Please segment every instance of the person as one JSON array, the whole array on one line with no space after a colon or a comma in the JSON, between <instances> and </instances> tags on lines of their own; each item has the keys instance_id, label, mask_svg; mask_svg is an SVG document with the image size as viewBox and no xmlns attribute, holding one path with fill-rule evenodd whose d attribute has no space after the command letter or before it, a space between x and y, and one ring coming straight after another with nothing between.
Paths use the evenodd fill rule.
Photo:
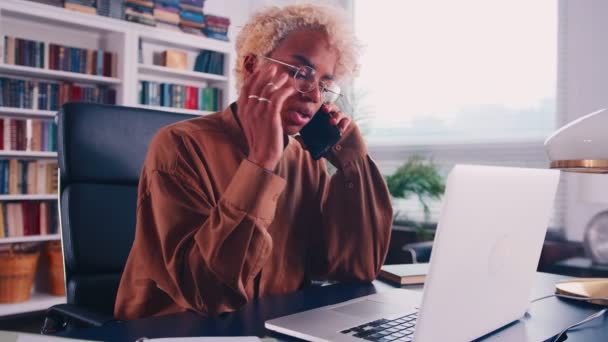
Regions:
<instances>
[{"instance_id":1,"label":"person","mask_svg":"<svg viewBox=\"0 0 608 342\"><path fill-rule=\"evenodd\" d=\"M337 84L355 74L357 66L357 44L352 32L333 8L320 5L302 4L266 9L252 17L239 34L236 44L237 56L235 71L239 93L238 100L221 112L180 122L163 128L153 138L142 170L138 192L135 239L122 276L115 305L115 317L125 320L190 310L207 316L236 310L253 298L292 292L310 284L312 280L369 281L375 279L387 253L392 225L392 209L388 190L381 174L367 153L366 146L356 124L331 101L340 95ZM331 124L337 125L342 134L341 140L323 156L338 169L331 177L323 157L316 161L294 136L322 106L332 115Z\"/></svg>"}]
</instances>

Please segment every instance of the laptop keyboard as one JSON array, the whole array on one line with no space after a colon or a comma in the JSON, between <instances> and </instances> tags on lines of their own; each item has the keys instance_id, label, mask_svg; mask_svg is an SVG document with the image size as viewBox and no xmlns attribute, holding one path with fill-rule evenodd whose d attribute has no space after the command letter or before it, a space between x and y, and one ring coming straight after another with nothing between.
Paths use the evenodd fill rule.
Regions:
<instances>
[{"instance_id":1,"label":"laptop keyboard","mask_svg":"<svg viewBox=\"0 0 608 342\"><path fill-rule=\"evenodd\" d=\"M414 328L416 325L416 320L418 317L418 312L413 313L393 320L383 319L359 325L359 326L341 331L341 333L357 337L369 341L378 341L382 342L389 341L401 341L410 342L414 340Z\"/></svg>"},{"instance_id":2,"label":"laptop keyboard","mask_svg":"<svg viewBox=\"0 0 608 342\"><path fill-rule=\"evenodd\" d=\"M389 341L404 341L409 342L413 341L413 335L418 313L416 312L393 320L381 319L367 323L345 330L341 331L341 333L369 341L378 341L382 342Z\"/></svg>"}]
</instances>

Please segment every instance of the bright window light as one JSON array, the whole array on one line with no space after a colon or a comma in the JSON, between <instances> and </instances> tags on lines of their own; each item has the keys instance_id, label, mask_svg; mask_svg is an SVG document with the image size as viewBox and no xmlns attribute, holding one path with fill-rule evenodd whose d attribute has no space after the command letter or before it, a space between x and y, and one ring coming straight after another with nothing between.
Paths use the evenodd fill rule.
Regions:
<instances>
[{"instance_id":1,"label":"bright window light","mask_svg":"<svg viewBox=\"0 0 608 342\"><path fill-rule=\"evenodd\" d=\"M394 145L536 141L541 140L556 126L555 103L557 64L557 0L515 0L505 1L483 0L442 1L430 0L392 0L378 1L360 0L354 2L354 20L357 35L364 45L361 73L355 84L354 115L361 122L370 144Z\"/></svg>"}]
</instances>

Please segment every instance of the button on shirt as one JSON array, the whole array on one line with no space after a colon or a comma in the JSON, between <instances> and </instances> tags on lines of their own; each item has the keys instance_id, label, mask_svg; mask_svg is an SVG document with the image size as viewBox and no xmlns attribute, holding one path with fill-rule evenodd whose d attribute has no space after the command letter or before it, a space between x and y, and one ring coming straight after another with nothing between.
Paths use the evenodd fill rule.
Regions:
<instances>
[{"instance_id":1,"label":"button on shirt","mask_svg":"<svg viewBox=\"0 0 608 342\"><path fill-rule=\"evenodd\" d=\"M151 142L139 183L135 239L120 284L115 307L115 317L125 320L183 311L193 311L207 316L235 310L254 297L293 292L310 283L310 279L351 280L371 280L375 278L386 256L390 237L392 212L389 194L382 176L369 156L358 128L352 122L337 146L325 156L338 170L332 177L328 174L324 159L316 161L290 136L277 169L269 172L247 160L247 142L230 106L222 112L173 124L160 130Z\"/></svg>"}]
</instances>

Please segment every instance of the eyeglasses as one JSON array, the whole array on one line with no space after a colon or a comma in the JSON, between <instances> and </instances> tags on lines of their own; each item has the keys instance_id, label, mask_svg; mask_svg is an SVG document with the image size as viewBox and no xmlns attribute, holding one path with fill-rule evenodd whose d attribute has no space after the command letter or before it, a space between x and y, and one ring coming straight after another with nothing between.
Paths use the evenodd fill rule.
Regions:
<instances>
[{"instance_id":1,"label":"eyeglasses","mask_svg":"<svg viewBox=\"0 0 608 342\"><path fill-rule=\"evenodd\" d=\"M260 57L272 62L288 67L293 74L294 82L294 86L297 91L301 93L307 93L316 89L319 88L323 97L324 102L328 102L332 103L339 99L342 96L340 87L336 84L332 82L325 82L321 81L316 84L316 70L308 66L295 66L263 55L259 55Z\"/></svg>"}]
</instances>

